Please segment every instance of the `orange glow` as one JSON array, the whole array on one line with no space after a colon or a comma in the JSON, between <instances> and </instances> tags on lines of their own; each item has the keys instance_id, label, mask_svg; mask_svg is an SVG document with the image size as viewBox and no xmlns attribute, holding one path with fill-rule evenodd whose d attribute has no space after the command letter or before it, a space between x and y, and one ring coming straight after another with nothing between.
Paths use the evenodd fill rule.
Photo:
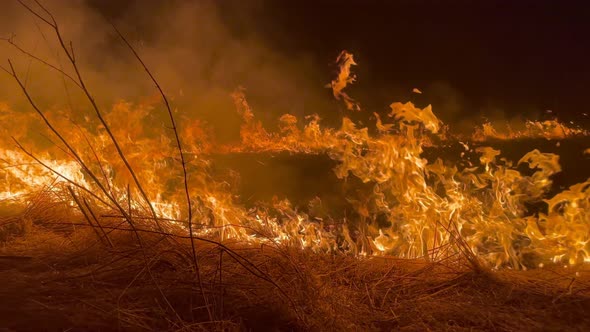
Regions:
<instances>
[{"instance_id":1,"label":"orange glow","mask_svg":"<svg viewBox=\"0 0 590 332\"><path fill-rule=\"evenodd\" d=\"M520 130L514 130L510 129L506 132L502 132L497 130L492 123L488 122L477 128L470 139L481 142L492 139L503 140L530 138L561 139L579 136L590 136L590 131L580 128L574 128L555 120L547 120L545 121L527 121L524 125L525 128Z\"/></svg>"},{"instance_id":2,"label":"orange glow","mask_svg":"<svg viewBox=\"0 0 590 332\"><path fill-rule=\"evenodd\" d=\"M491 147L479 147L480 163L470 168L461 169L440 159L430 163L422 156L423 148L435 140L448 141L443 123L437 118L431 106L420 108L410 102L390 104L391 112L385 116L375 115L374 132L344 116L339 129L321 127L319 116L314 115L301 120L290 114L280 116L277 133L265 129L248 103L243 89L238 89L232 95L236 109L242 119L239 143L218 145L204 124L197 120L185 120L179 129L185 140L191 195L195 201L194 214L198 234L226 239L284 242L315 250L337 250L356 254L392 255L405 258L423 257L432 260L441 260L465 251L465 246L483 263L496 267L524 268L551 262L577 264L590 261L590 180L573 186L550 198L545 197L552 183L550 176L561 171L558 156L534 150L524 155L516 165L498 159L502 152ZM338 163L333 172L343 181L353 177L372 187L371 192L362 197L342 197L355 207L358 220L341 220L337 227L328 227L295 208L289 201L276 199L266 206L248 210L233 193L228 182L214 177L209 171L212 153L283 152L326 155ZM135 170L158 216L167 220L170 227L185 227L187 215L182 209L181 175L176 166L177 152L171 139L145 123L155 104L147 99L142 103L118 102L106 117ZM57 192L70 181L104 199L83 169L56 145L42 145L23 134L35 125L35 116L18 112L4 104L0 106L4 123L17 123L22 127L4 128L0 151L1 171L0 200L24 203L29 195L50 186ZM140 213L146 211L128 171L119 159L101 127L91 130L92 125L77 125L63 112L51 112L46 115L60 128L64 128L65 138L123 204ZM588 135L587 131L567 127L555 121L527 122L525 130L500 134L491 123L486 123L473 134L472 141L529 137L556 139L576 135ZM355 79L350 70L355 63L351 54L343 52L337 58L342 70L331 84L335 98L343 101L349 110L360 110L360 105L342 90ZM526 204L546 202L548 209L535 216L527 214ZM27 153L15 148L9 135L20 135L14 137L46 167L34 161ZM517 170L518 165L528 166L533 174L526 175ZM130 126L116 126L127 122Z\"/></svg>"}]
</instances>

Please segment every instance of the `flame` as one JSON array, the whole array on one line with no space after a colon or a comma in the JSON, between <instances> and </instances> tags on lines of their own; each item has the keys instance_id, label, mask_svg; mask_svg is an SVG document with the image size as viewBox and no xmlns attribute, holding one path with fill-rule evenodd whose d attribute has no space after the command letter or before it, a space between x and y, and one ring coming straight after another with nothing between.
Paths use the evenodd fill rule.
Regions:
<instances>
[{"instance_id":1,"label":"flame","mask_svg":"<svg viewBox=\"0 0 590 332\"><path fill-rule=\"evenodd\" d=\"M520 130L514 130L509 127L507 132L499 132L491 122L487 122L477 128L471 137L472 140L481 142L489 140L509 140L529 138L562 139L579 136L590 136L590 131L582 128L576 128L560 122L557 119L542 121L526 121L524 125L525 128Z\"/></svg>"},{"instance_id":2,"label":"flame","mask_svg":"<svg viewBox=\"0 0 590 332\"><path fill-rule=\"evenodd\" d=\"M360 126L348 117L343 117L339 128L322 127L319 115L308 116L303 121L290 114L281 115L277 133L264 128L247 101L244 89L239 88L231 96L242 121L239 143L219 145L203 122L185 118L179 130L185 140L188 175L194 206L193 214L199 235L256 242L279 242L322 251L340 251L357 255L384 254L405 258L446 259L468 250L483 263L496 267L528 268L553 262L576 264L590 261L590 180L577 184L551 197L547 197L552 182L550 177L561 171L559 156L534 150L524 155L516 164L498 158L502 152L488 146L478 146L479 164L463 169L442 159L430 162L422 156L424 146L449 140L445 125L436 117L431 106L420 108L410 102L390 104L391 112L383 117L376 113L374 128ZM0 116L3 122L16 124L2 128L0 155L1 168L0 200L25 204L30 194L48 187L58 195L64 189L57 184L74 187L83 195L93 195L107 210L109 202L89 176L89 172L97 174L106 185L106 190L137 214L145 213L149 203L163 221L182 228L186 226L187 211L183 211L182 175L177 166L177 152L173 143L151 116L157 107L154 100L147 99L140 103L117 102L106 116L146 192L150 203L141 201L139 190L133 186L130 172L119 159L103 128L86 118L76 119L71 112L52 110L46 114L86 163L87 170L57 143L43 144L25 134L31 129L40 127L32 115L14 110L5 104L0 104ZM287 200L278 199L247 209L234 193L229 179L214 176L210 170L212 153L283 152L326 155L338 163L333 172L342 182L355 178L370 188L369 192L343 197L354 209L354 215L331 224L302 211ZM567 127L556 121L528 122L525 130L500 134L491 123L484 123L469 140L481 142L491 139L513 139L525 137L561 138L573 135L586 135L587 131ZM343 51L338 58L340 72L330 85L336 99L343 100L348 110L360 110L360 105L341 90L356 79L349 69L355 64L352 54ZM527 213L527 204L546 204L546 211L533 216ZM517 168L522 165L527 166L533 174L524 174ZM21 145L23 149L15 149L11 136ZM318 197L309 206L319 206L321 202ZM470 143L461 142L467 151Z\"/></svg>"},{"instance_id":3,"label":"flame","mask_svg":"<svg viewBox=\"0 0 590 332\"><path fill-rule=\"evenodd\" d=\"M337 58L336 62L339 64L340 71L336 79L332 80L332 82L327 86L332 88L334 97L338 100L342 99L346 106L348 110L360 111L360 105L353 99L346 94L343 90L347 85L355 82L356 76L352 74L351 69L352 66L357 64L354 60L353 55L346 51L342 51Z\"/></svg>"}]
</instances>

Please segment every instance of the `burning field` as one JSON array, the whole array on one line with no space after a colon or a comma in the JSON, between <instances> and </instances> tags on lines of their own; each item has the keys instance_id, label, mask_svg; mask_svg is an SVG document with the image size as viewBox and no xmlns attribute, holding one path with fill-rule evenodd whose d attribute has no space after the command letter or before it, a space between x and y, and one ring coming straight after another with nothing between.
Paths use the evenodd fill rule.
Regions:
<instances>
[{"instance_id":1,"label":"burning field","mask_svg":"<svg viewBox=\"0 0 590 332\"><path fill-rule=\"evenodd\" d=\"M206 121L178 109L181 96L167 92L137 46L113 25L112 34L133 58L136 67L155 88L154 95L104 106L81 66L78 51L61 29L61 22L39 1L18 1L59 55L50 61L22 45L16 35L3 40L19 57L2 64L2 74L8 77L25 102L0 102L0 282L0 328L10 331L167 330L369 331L374 330L590 330L590 130L554 119L505 124L484 121L470 132L458 131L438 118L435 105L420 106L412 101L392 102L386 112L370 112L348 91L356 79L354 55L344 50L336 59L337 71L327 87L343 112L335 125L325 124L318 114L301 116L285 113L266 126L248 98L248 90L238 86L225 96L239 117L239 129L230 140ZM72 99L67 106L50 106L34 92L25 63L34 63L58 78L42 84L63 86Z\"/></svg>"}]
</instances>

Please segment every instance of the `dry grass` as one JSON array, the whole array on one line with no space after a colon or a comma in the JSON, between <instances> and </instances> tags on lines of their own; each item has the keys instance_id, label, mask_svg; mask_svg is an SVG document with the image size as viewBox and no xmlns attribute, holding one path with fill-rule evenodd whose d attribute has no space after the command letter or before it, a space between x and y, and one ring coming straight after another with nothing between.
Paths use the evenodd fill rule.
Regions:
<instances>
[{"instance_id":1,"label":"dry grass","mask_svg":"<svg viewBox=\"0 0 590 332\"><path fill-rule=\"evenodd\" d=\"M137 218L107 188L108 183L89 167L92 161L84 159L39 107L9 60L9 68L0 68L13 77L36 112L94 185L79 193L62 191L62 199L49 199L43 195L31 197L29 206L22 211L10 206L0 208L0 330L100 331L121 330L239 331L244 330L295 331L450 330L590 330L590 291L588 271L567 271L554 267L529 273L508 271L494 272L481 269L459 257L439 263L381 257L362 258L314 252L292 247L234 242L221 243L188 237L186 231L154 228L155 210L144 214L153 217ZM78 69L72 44L64 40L54 16L37 0L32 7L19 0L24 8L54 31L60 47L76 75L71 76L7 40L29 58L43 63L73 82L86 96L122 162L132 178L141 199L150 206L148 198ZM191 199L181 142L168 101L156 80L124 36L119 34L160 91L170 117L183 172L190 228ZM83 195L92 196L94 190L108 197L108 205L124 218L105 217L95 208L89 209ZM24 153L42 162L15 141ZM70 205L72 197L76 201L77 209Z\"/></svg>"},{"instance_id":2,"label":"dry grass","mask_svg":"<svg viewBox=\"0 0 590 332\"><path fill-rule=\"evenodd\" d=\"M145 247L141 250L130 231L113 228L117 221L106 218L102 221L114 246L110 248L97 239L97 233L84 225L83 218L64 205L40 200L27 209L1 219L0 224L4 234L0 256L0 323L0 328L19 330L165 330L340 331L402 330L590 330L590 271L584 270L560 269L556 267L533 271L472 271L459 260L437 263L381 257L361 258L317 253L290 247L241 243L226 243L227 249L202 242L197 243L198 254L206 303L195 279L189 239L181 236L142 232ZM209 304L214 320L209 319L205 304ZM231 255L239 255L254 265L249 265Z\"/></svg>"}]
</instances>

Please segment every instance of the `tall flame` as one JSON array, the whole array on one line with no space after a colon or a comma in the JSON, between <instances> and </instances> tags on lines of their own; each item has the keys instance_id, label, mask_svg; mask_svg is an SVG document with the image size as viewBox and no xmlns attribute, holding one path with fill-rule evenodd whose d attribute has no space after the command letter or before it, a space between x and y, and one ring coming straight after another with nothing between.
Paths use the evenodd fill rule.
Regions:
<instances>
[{"instance_id":1,"label":"tall flame","mask_svg":"<svg viewBox=\"0 0 590 332\"><path fill-rule=\"evenodd\" d=\"M357 77L351 72L351 68L353 65L357 65L352 54L346 51L342 51L337 58L337 62L340 70L338 76L327 86L332 88L333 93L334 97L338 100L342 99L346 106L348 110L360 111L360 105L353 99L346 94L343 90L350 84L354 83Z\"/></svg>"}]
</instances>

